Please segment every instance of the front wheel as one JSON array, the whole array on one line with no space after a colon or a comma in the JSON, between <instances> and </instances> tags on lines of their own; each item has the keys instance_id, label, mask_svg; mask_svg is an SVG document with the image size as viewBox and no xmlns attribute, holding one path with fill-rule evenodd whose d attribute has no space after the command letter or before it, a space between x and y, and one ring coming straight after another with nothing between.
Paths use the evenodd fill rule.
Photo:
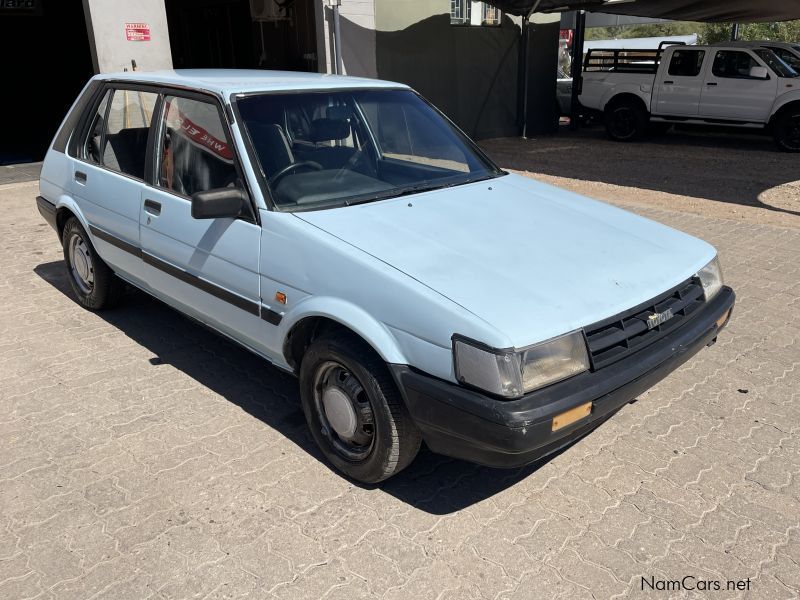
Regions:
<instances>
[{"instance_id":1,"label":"front wheel","mask_svg":"<svg viewBox=\"0 0 800 600\"><path fill-rule=\"evenodd\" d=\"M641 138L645 133L648 122L648 115L641 103L631 99L623 99L612 103L605 109L605 122L608 135L616 141L633 141Z\"/></svg>"},{"instance_id":2,"label":"front wheel","mask_svg":"<svg viewBox=\"0 0 800 600\"><path fill-rule=\"evenodd\" d=\"M366 483L377 483L390 477L405 468L415 458L421 443L421 434L411 419L395 384L384 362L373 350L357 337L347 332L335 331L321 337L312 343L303 357L300 370L300 390L303 409L313 438L328 460L339 470L354 480Z\"/></svg>"},{"instance_id":3,"label":"front wheel","mask_svg":"<svg viewBox=\"0 0 800 600\"><path fill-rule=\"evenodd\" d=\"M774 138L776 143L781 150L788 152L800 152L800 104L790 106L785 108L777 115L773 125L774 129Z\"/></svg>"}]
</instances>

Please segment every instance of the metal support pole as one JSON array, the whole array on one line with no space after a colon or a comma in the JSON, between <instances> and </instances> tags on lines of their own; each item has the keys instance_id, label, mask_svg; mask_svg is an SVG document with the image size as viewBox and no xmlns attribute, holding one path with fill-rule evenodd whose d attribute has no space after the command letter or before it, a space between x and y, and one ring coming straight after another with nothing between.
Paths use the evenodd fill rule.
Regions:
<instances>
[{"instance_id":1,"label":"metal support pole","mask_svg":"<svg viewBox=\"0 0 800 600\"><path fill-rule=\"evenodd\" d=\"M580 10L576 12L576 17L575 34L573 40L571 74L573 80L571 94L570 128L574 130L579 128L579 99L582 89L582 78L586 17L585 11Z\"/></svg>"},{"instance_id":2,"label":"metal support pole","mask_svg":"<svg viewBox=\"0 0 800 600\"><path fill-rule=\"evenodd\" d=\"M521 104L520 108L521 112L521 132L522 138L527 139L527 134L528 115L527 112L528 107L529 83L529 44L530 40L529 27L529 16L525 15L522 19L521 54L522 83Z\"/></svg>"},{"instance_id":3,"label":"metal support pole","mask_svg":"<svg viewBox=\"0 0 800 600\"><path fill-rule=\"evenodd\" d=\"M340 19L339 8L340 0L332 0L333 8L334 30L335 56L335 64L336 74L343 74L343 65L341 47L342 42L341 38Z\"/></svg>"},{"instance_id":4,"label":"metal support pole","mask_svg":"<svg viewBox=\"0 0 800 600\"><path fill-rule=\"evenodd\" d=\"M735 23L732 25L731 36L731 41L737 41L737 40L739 36L739 23Z\"/></svg>"},{"instance_id":5,"label":"metal support pole","mask_svg":"<svg viewBox=\"0 0 800 600\"><path fill-rule=\"evenodd\" d=\"M541 0L536 0L527 14L523 15L520 45L520 60L519 62L522 73L522 78L518 77L519 82L521 78L522 91L518 95L522 100L518 103L521 113L521 133L523 138L527 138L527 116L529 88L529 58L530 38L529 23L531 15L537 10Z\"/></svg>"}]
</instances>

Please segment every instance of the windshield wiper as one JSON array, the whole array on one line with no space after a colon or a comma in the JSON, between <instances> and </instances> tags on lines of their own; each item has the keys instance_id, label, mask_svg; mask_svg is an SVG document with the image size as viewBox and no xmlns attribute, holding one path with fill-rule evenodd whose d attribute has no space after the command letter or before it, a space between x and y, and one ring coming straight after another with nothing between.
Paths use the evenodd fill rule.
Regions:
<instances>
[{"instance_id":1,"label":"windshield wiper","mask_svg":"<svg viewBox=\"0 0 800 600\"><path fill-rule=\"evenodd\" d=\"M447 183L437 182L427 182L398 189L393 189L380 192L371 195L350 200L345 200L345 204L349 206L367 203L380 200L400 197L413 194L442 189L473 183L493 178L502 174L489 173L481 176L465 180L460 180Z\"/></svg>"}]
</instances>

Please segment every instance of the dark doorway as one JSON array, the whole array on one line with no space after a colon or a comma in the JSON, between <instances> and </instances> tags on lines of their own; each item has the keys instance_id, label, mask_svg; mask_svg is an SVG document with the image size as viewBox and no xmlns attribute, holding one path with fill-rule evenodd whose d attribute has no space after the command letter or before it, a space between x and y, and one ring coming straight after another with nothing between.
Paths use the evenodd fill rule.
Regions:
<instances>
[{"instance_id":1,"label":"dark doorway","mask_svg":"<svg viewBox=\"0 0 800 600\"><path fill-rule=\"evenodd\" d=\"M309 71L317 71L316 32L314 0L166 0L166 8L174 68L252 68Z\"/></svg>"},{"instance_id":2,"label":"dark doorway","mask_svg":"<svg viewBox=\"0 0 800 600\"><path fill-rule=\"evenodd\" d=\"M93 72L90 48L82 0L26 0L13 3L0 3L0 74L3 82L2 107L0 111L0 165L41 160L67 111Z\"/></svg>"}]
</instances>

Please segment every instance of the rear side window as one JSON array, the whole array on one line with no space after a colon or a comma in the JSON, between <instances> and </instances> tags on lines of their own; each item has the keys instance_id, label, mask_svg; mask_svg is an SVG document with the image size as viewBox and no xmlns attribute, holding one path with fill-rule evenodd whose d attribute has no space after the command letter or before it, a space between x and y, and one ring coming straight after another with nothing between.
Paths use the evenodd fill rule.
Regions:
<instances>
[{"instance_id":1,"label":"rear side window","mask_svg":"<svg viewBox=\"0 0 800 600\"><path fill-rule=\"evenodd\" d=\"M714 76L721 78L751 79L749 74L752 67L760 66L756 60L751 55L746 52L740 51L717 51L712 70Z\"/></svg>"},{"instance_id":2,"label":"rear side window","mask_svg":"<svg viewBox=\"0 0 800 600\"><path fill-rule=\"evenodd\" d=\"M108 106L113 90L108 90L104 95L91 121L88 132L81 151L81 157L90 162L97 164L102 164L102 156L103 138L105 127L105 121L108 110Z\"/></svg>"},{"instance_id":3,"label":"rear side window","mask_svg":"<svg viewBox=\"0 0 800 600\"><path fill-rule=\"evenodd\" d=\"M179 195L190 196L197 192L228 187L244 189L234 162L234 154L217 104L183 97L166 96L164 102L164 118L161 136L161 153L158 185Z\"/></svg>"},{"instance_id":4,"label":"rear side window","mask_svg":"<svg viewBox=\"0 0 800 600\"><path fill-rule=\"evenodd\" d=\"M702 68L705 52L701 50L674 50L668 72L670 76L689 77L695 77L699 75Z\"/></svg>"},{"instance_id":5,"label":"rear side window","mask_svg":"<svg viewBox=\"0 0 800 600\"><path fill-rule=\"evenodd\" d=\"M82 157L86 160L135 178L144 179L145 163L149 130L158 96L154 93L127 89L110 89L102 99L92 120L83 148Z\"/></svg>"}]
</instances>

